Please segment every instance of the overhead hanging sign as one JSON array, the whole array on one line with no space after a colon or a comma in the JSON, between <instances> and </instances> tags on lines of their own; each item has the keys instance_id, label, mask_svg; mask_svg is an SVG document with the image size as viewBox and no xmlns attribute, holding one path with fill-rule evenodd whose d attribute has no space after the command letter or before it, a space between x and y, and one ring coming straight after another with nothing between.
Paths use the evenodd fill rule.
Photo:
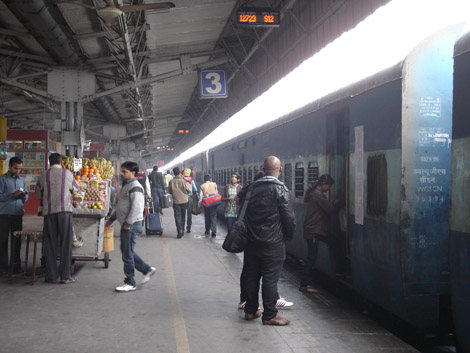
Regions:
<instances>
[{"instance_id":1,"label":"overhead hanging sign","mask_svg":"<svg viewBox=\"0 0 470 353\"><path fill-rule=\"evenodd\" d=\"M241 26L262 27L280 27L280 12L270 8L239 8L237 12L237 24Z\"/></svg>"},{"instance_id":2,"label":"overhead hanging sign","mask_svg":"<svg viewBox=\"0 0 470 353\"><path fill-rule=\"evenodd\" d=\"M206 99L221 98L227 98L228 96L226 74L225 70L199 70L199 76L200 98Z\"/></svg>"}]
</instances>

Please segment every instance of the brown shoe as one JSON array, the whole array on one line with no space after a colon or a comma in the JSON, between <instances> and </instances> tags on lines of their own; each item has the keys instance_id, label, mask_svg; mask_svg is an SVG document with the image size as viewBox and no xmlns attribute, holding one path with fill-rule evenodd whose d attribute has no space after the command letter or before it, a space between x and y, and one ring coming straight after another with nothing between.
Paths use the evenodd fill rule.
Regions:
<instances>
[{"instance_id":1,"label":"brown shoe","mask_svg":"<svg viewBox=\"0 0 470 353\"><path fill-rule=\"evenodd\" d=\"M261 311L257 311L255 314L245 313L244 319L247 320L251 320L261 317Z\"/></svg>"},{"instance_id":2,"label":"brown shoe","mask_svg":"<svg viewBox=\"0 0 470 353\"><path fill-rule=\"evenodd\" d=\"M285 326L290 324L290 321L281 316L282 315L277 314L276 317L273 318L269 320L263 320L263 324L266 325L281 326Z\"/></svg>"},{"instance_id":3,"label":"brown shoe","mask_svg":"<svg viewBox=\"0 0 470 353\"><path fill-rule=\"evenodd\" d=\"M178 233L177 238L180 239L183 237L184 233L180 232L182 233Z\"/></svg>"}]
</instances>

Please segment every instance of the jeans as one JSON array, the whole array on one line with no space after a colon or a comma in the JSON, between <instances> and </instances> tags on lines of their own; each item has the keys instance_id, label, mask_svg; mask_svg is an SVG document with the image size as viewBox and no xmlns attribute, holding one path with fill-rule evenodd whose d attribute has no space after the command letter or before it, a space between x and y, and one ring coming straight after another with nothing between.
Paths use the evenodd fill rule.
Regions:
<instances>
[{"instance_id":1,"label":"jeans","mask_svg":"<svg viewBox=\"0 0 470 353\"><path fill-rule=\"evenodd\" d=\"M306 239L308 251L306 261L304 262L303 271L300 283L300 287L304 287L311 284L311 277L314 269L318 254L319 241L316 237L312 239Z\"/></svg>"},{"instance_id":2,"label":"jeans","mask_svg":"<svg viewBox=\"0 0 470 353\"><path fill-rule=\"evenodd\" d=\"M164 193L163 189L152 187L151 190L152 194L152 198L154 210L155 213L159 213L161 211L162 207L162 198L164 194Z\"/></svg>"},{"instance_id":3,"label":"jeans","mask_svg":"<svg viewBox=\"0 0 470 353\"><path fill-rule=\"evenodd\" d=\"M236 217L226 217L227 227L227 232L228 234L231 230L233 226L233 225L237 219Z\"/></svg>"},{"instance_id":4,"label":"jeans","mask_svg":"<svg viewBox=\"0 0 470 353\"><path fill-rule=\"evenodd\" d=\"M187 209L187 223L186 221L187 226L187 230L191 230L192 222L192 214L193 202L193 198L192 196L188 196L188 201L186 211Z\"/></svg>"},{"instance_id":5,"label":"jeans","mask_svg":"<svg viewBox=\"0 0 470 353\"><path fill-rule=\"evenodd\" d=\"M174 215L177 232L178 234L184 232L185 218L186 211L187 207L187 203L182 203L184 204L173 204Z\"/></svg>"},{"instance_id":6,"label":"jeans","mask_svg":"<svg viewBox=\"0 0 470 353\"><path fill-rule=\"evenodd\" d=\"M9 251L8 247L9 239L10 237L12 245L15 240L15 254L11 253L13 251L13 247L11 247L10 253L10 261L14 261L15 265L13 269L14 271L20 269L20 263L21 237L13 237L13 232L22 230L22 222L23 216L19 215L0 215L0 273L7 273L9 270Z\"/></svg>"},{"instance_id":7,"label":"jeans","mask_svg":"<svg viewBox=\"0 0 470 353\"><path fill-rule=\"evenodd\" d=\"M205 225L205 230L207 231L211 230L215 234L217 230L217 222L216 224L217 218L217 206L211 206L209 207L204 207Z\"/></svg>"},{"instance_id":8,"label":"jeans","mask_svg":"<svg viewBox=\"0 0 470 353\"><path fill-rule=\"evenodd\" d=\"M245 313L254 314L258 310L259 302L259 291L260 281L262 277L262 290L263 308L264 308L262 320L265 321L274 318L277 314L276 303L279 297L277 287L285 257L285 253L286 247L284 242L277 244L252 244L245 250L244 259L244 270L246 290L246 302Z\"/></svg>"},{"instance_id":9,"label":"jeans","mask_svg":"<svg viewBox=\"0 0 470 353\"><path fill-rule=\"evenodd\" d=\"M130 285L135 286L136 284L134 276L135 269L144 274L148 273L152 268L142 260L134 251L134 247L136 243L137 235L142 232L142 227L141 222L135 222L128 231L121 226L121 245L122 259L124 263L124 270L125 278L124 282Z\"/></svg>"}]
</instances>

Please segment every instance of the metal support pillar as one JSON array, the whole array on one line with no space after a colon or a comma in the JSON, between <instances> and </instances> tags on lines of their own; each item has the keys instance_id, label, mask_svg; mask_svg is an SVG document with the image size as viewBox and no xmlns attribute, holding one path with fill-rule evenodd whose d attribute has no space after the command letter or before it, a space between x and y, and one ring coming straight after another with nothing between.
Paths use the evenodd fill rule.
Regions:
<instances>
[{"instance_id":1,"label":"metal support pillar","mask_svg":"<svg viewBox=\"0 0 470 353\"><path fill-rule=\"evenodd\" d=\"M54 67L48 74L48 93L52 95L61 102L61 119L62 143L68 156L72 156L81 157L83 152L82 150L84 139L83 103L80 101L83 97L94 93L95 89L95 77L93 73L83 70L65 67Z\"/></svg>"}]
</instances>

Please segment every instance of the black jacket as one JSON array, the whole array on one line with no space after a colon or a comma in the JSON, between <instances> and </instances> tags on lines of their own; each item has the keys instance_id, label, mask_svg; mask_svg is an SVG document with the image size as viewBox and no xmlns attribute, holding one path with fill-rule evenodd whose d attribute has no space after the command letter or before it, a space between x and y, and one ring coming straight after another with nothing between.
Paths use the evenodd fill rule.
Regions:
<instances>
[{"instance_id":1,"label":"black jacket","mask_svg":"<svg viewBox=\"0 0 470 353\"><path fill-rule=\"evenodd\" d=\"M167 190L166 189L163 176L161 172L158 172L152 171L149 176L149 180L151 185L151 187L158 188L163 190Z\"/></svg>"},{"instance_id":2,"label":"black jacket","mask_svg":"<svg viewBox=\"0 0 470 353\"><path fill-rule=\"evenodd\" d=\"M240 201L240 205L244 203L248 189L252 187L252 193L246 210L245 219L248 230L253 241L260 244L278 244L292 239L295 231L295 215L293 211L288 190L284 184L274 177L264 177L243 188L239 194Z\"/></svg>"}]
</instances>

